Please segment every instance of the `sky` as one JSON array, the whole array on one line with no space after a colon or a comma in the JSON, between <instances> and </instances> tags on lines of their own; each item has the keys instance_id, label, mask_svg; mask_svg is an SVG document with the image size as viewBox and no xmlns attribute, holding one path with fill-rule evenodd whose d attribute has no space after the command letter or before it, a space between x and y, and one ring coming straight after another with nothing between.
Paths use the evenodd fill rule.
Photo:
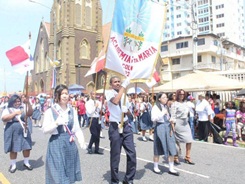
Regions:
<instances>
[{"instance_id":1,"label":"sky","mask_svg":"<svg viewBox=\"0 0 245 184\"><path fill-rule=\"evenodd\" d=\"M0 87L0 93L5 90L9 93L15 93L13 92L23 91L25 74L21 75L15 72L14 71L5 53L16 46L23 45L28 39L28 37L30 31L32 36L31 41L31 54L33 55L35 47L39 29L41 21L50 22L50 10L53 4L53 0L35 0L40 4L29 2L29 0L0 0L0 20L1 24L0 29ZM111 22L114 6L115 0L101 0L101 2L103 13L103 23Z\"/></svg>"}]
</instances>

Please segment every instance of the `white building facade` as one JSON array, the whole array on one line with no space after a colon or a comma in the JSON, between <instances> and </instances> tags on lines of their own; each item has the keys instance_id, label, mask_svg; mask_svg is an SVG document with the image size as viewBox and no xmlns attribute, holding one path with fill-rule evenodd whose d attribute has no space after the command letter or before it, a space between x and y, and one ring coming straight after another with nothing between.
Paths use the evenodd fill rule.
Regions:
<instances>
[{"instance_id":1,"label":"white building facade","mask_svg":"<svg viewBox=\"0 0 245 184\"><path fill-rule=\"evenodd\" d=\"M207 34L212 33L243 47L245 47L245 25L244 8L245 0L166 0L168 3L167 22L166 20L165 29L163 35L163 41L174 39L181 36L188 36L193 34L193 30L197 29L197 35Z\"/></svg>"},{"instance_id":2,"label":"white building facade","mask_svg":"<svg viewBox=\"0 0 245 184\"><path fill-rule=\"evenodd\" d=\"M244 81L242 73L245 73L245 49L234 43L229 41L225 41L221 47L220 40L218 36L213 34L208 34L206 35L199 35L197 43L197 62L195 67L193 64L193 51L192 49L193 45L192 36L181 37L167 41L162 43L161 50L161 55L163 63L161 71L163 81L169 81L171 80L193 72L193 70L199 70L209 72L222 72L223 75L225 75L225 71L229 71L229 73L236 73L237 70L241 71L239 74L239 80ZM228 75L232 78L236 78L234 75Z\"/></svg>"}]
</instances>

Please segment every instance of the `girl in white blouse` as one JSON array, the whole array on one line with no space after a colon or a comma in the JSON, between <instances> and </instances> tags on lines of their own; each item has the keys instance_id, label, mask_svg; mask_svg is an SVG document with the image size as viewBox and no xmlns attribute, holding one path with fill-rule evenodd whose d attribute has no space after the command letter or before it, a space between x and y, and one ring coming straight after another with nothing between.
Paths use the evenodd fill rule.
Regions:
<instances>
[{"instance_id":1,"label":"girl in white blouse","mask_svg":"<svg viewBox=\"0 0 245 184\"><path fill-rule=\"evenodd\" d=\"M165 93L158 93L156 97L156 105L153 106L151 113L151 119L156 125L154 131L154 158L153 156L154 163L154 167L153 171L157 174L161 174L162 173L158 167L159 157L159 156L164 154L168 159L169 165L169 172L167 173L177 176L179 176L179 172L177 172L174 168L174 155L176 155L177 154L175 138L174 133L174 126L169 122L170 116L168 106L166 105L168 99Z\"/></svg>"},{"instance_id":2,"label":"girl in white blouse","mask_svg":"<svg viewBox=\"0 0 245 184\"><path fill-rule=\"evenodd\" d=\"M55 89L55 104L50 108L45 111L43 125L43 132L51 134L48 144L47 152L46 157L46 184L61 183L74 183L82 180L81 172L80 161L78 150L74 138L77 137L78 142L81 148L85 150L85 145L83 133L80 128L76 111L68 104L69 98L68 90L67 86L60 84Z\"/></svg>"}]
</instances>

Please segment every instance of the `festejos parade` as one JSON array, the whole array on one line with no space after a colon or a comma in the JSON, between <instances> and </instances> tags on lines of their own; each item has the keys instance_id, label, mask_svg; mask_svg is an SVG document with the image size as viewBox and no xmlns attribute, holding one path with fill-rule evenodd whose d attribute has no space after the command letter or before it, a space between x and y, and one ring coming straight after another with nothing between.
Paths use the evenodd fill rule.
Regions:
<instances>
[{"instance_id":1,"label":"festejos parade","mask_svg":"<svg viewBox=\"0 0 245 184\"><path fill-rule=\"evenodd\" d=\"M94 184L156 184L169 183L184 184L195 183L206 184L243 183L245 179L244 171L245 145L245 0L71 0L9 0L0 2L1 29L0 66L0 155L1 159L0 170L0 184L71 184L75 183Z\"/></svg>"}]
</instances>

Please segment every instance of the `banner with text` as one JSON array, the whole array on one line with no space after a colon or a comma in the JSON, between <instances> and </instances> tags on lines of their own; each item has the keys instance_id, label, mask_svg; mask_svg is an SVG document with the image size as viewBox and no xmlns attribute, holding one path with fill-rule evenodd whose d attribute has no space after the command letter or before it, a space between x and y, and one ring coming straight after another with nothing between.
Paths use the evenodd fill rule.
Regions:
<instances>
[{"instance_id":1,"label":"banner with text","mask_svg":"<svg viewBox=\"0 0 245 184\"><path fill-rule=\"evenodd\" d=\"M157 1L155 0L117 0L115 6L111 32L109 42L106 58L106 63L105 68L119 73L125 76L125 77L129 77L132 81L149 80L153 74L156 61L159 54L159 50L163 33L163 31L166 13L166 3L162 0Z\"/></svg>"}]
</instances>

